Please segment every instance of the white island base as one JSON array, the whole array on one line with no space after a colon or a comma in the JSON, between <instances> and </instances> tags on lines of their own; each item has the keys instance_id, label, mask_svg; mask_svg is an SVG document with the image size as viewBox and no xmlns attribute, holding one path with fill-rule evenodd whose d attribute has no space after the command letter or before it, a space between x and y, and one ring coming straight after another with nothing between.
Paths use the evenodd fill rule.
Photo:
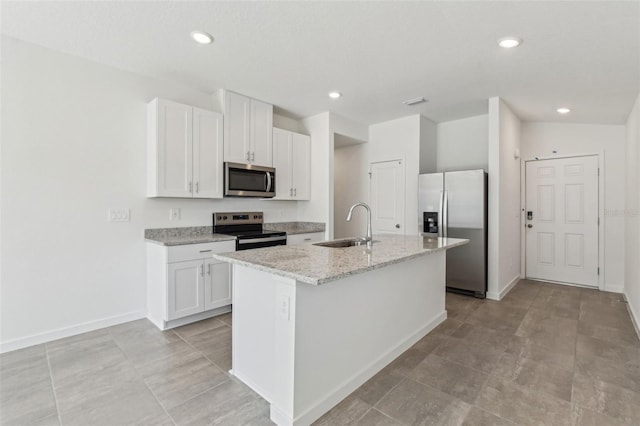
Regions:
<instances>
[{"instance_id":1,"label":"white island base","mask_svg":"<svg viewBox=\"0 0 640 426\"><path fill-rule=\"evenodd\" d=\"M445 320L445 249L320 285L314 285L237 264L233 264L233 338L232 373L270 403L270 417L277 425L309 425L351 393L407 349Z\"/></svg>"}]
</instances>

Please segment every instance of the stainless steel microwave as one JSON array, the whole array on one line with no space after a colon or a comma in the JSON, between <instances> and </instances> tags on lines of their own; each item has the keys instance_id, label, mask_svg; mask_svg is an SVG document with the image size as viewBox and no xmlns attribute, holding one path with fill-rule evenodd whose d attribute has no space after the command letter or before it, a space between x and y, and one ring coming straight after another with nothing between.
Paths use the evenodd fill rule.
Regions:
<instances>
[{"instance_id":1,"label":"stainless steel microwave","mask_svg":"<svg viewBox=\"0 0 640 426\"><path fill-rule=\"evenodd\" d=\"M270 198L275 196L275 168L238 163L224 162L224 168L225 172L224 177L224 196L249 197L255 197Z\"/></svg>"}]
</instances>

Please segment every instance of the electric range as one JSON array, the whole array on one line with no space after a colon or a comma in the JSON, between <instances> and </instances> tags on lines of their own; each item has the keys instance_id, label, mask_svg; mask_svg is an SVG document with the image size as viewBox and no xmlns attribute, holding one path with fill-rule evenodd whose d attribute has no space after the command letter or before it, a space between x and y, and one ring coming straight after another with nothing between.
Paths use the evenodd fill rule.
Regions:
<instances>
[{"instance_id":1,"label":"electric range","mask_svg":"<svg viewBox=\"0 0 640 426\"><path fill-rule=\"evenodd\" d=\"M236 251L243 250L281 245L286 245L287 237L287 232L263 230L263 212L219 212L213 214L213 233L231 235L236 237Z\"/></svg>"}]
</instances>

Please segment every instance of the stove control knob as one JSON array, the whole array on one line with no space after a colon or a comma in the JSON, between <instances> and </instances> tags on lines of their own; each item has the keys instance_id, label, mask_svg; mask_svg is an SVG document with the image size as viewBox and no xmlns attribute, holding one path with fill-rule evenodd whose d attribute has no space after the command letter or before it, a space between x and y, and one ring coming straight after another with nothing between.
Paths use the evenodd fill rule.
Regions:
<instances>
[{"instance_id":1,"label":"stove control knob","mask_svg":"<svg viewBox=\"0 0 640 426\"><path fill-rule=\"evenodd\" d=\"M217 218L218 220L222 220L222 216L218 215L220 216L217 216Z\"/></svg>"},{"instance_id":2,"label":"stove control knob","mask_svg":"<svg viewBox=\"0 0 640 426\"><path fill-rule=\"evenodd\" d=\"M223 219L226 220L227 220L227 216L223 216Z\"/></svg>"}]
</instances>

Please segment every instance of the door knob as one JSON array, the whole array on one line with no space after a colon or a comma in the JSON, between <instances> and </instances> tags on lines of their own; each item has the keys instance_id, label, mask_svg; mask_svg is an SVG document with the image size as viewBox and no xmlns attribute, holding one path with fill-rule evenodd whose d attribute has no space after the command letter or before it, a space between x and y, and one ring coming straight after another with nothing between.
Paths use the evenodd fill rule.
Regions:
<instances>
[{"instance_id":1,"label":"door knob","mask_svg":"<svg viewBox=\"0 0 640 426\"><path fill-rule=\"evenodd\" d=\"M528 224L527 226L528 228L532 228L534 226L532 224Z\"/></svg>"},{"instance_id":2,"label":"door knob","mask_svg":"<svg viewBox=\"0 0 640 426\"><path fill-rule=\"evenodd\" d=\"M400 228L400 224L396 224L395 227L395 228L399 229Z\"/></svg>"}]
</instances>

